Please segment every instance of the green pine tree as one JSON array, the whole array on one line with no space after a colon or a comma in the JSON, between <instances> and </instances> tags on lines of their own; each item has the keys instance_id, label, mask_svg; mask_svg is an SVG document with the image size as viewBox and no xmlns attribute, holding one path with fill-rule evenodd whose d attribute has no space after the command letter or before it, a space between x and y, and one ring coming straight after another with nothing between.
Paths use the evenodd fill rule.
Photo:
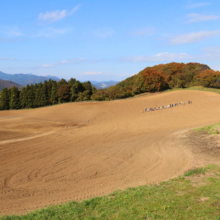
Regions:
<instances>
[{"instance_id":1,"label":"green pine tree","mask_svg":"<svg viewBox=\"0 0 220 220\"><path fill-rule=\"evenodd\" d=\"M74 102L78 97L78 92L77 85L75 84L71 87L70 92L70 97L71 95L70 100Z\"/></svg>"},{"instance_id":2,"label":"green pine tree","mask_svg":"<svg viewBox=\"0 0 220 220\"><path fill-rule=\"evenodd\" d=\"M68 82L68 83L70 86L71 87L76 83L76 79L74 78L75 79L71 78Z\"/></svg>"},{"instance_id":3,"label":"green pine tree","mask_svg":"<svg viewBox=\"0 0 220 220\"><path fill-rule=\"evenodd\" d=\"M35 97L34 85L33 87L32 83L30 87L29 83L26 87L26 106L27 108L31 108L35 107L34 103Z\"/></svg>"},{"instance_id":4,"label":"green pine tree","mask_svg":"<svg viewBox=\"0 0 220 220\"><path fill-rule=\"evenodd\" d=\"M19 109L21 105L20 106L19 93L20 93L17 87L13 86L14 87L10 88L10 100L9 105L10 109Z\"/></svg>"},{"instance_id":5,"label":"green pine tree","mask_svg":"<svg viewBox=\"0 0 220 220\"><path fill-rule=\"evenodd\" d=\"M41 103L41 92L43 85L42 83L38 83L40 84L35 84L35 98L34 103L35 107L39 107L42 106Z\"/></svg>"},{"instance_id":6,"label":"green pine tree","mask_svg":"<svg viewBox=\"0 0 220 220\"><path fill-rule=\"evenodd\" d=\"M91 97L92 93L92 89L93 91L92 86L90 81L86 81L88 82L85 82L82 84L85 90L88 90L87 94L88 93Z\"/></svg>"},{"instance_id":7,"label":"green pine tree","mask_svg":"<svg viewBox=\"0 0 220 220\"><path fill-rule=\"evenodd\" d=\"M58 89L57 82L54 82L52 86L51 96L51 100L52 104L57 104L58 102Z\"/></svg>"},{"instance_id":8,"label":"green pine tree","mask_svg":"<svg viewBox=\"0 0 220 220\"><path fill-rule=\"evenodd\" d=\"M48 101L49 105L52 105L52 101L51 97L52 93L52 89L53 85L56 81L49 79L48 84Z\"/></svg>"},{"instance_id":9,"label":"green pine tree","mask_svg":"<svg viewBox=\"0 0 220 220\"><path fill-rule=\"evenodd\" d=\"M48 84L46 80L43 84L41 91L41 95L40 100L41 106L47 106L49 102L48 95Z\"/></svg>"},{"instance_id":10,"label":"green pine tree","mask_svg":"<svg viewBox=\"0 0 220 220\"><path fill-rule=\"evenodd\" d=\"M67 84L66 80L62 78L58 83L57 85L58 87L58 91L60 87Z\"/></svg>"},{"instance_id":11,"label":"green pine tree","mask_svg":"<svg viewBox=\"0 0 220 220\"><path fill-rule=\"evenodd\" d=\"M22 107L23 109L26 108L26 87L23 87L21 91L19 97L21 109Z\"/></svg>"},{"instance_id":12,"label":"green pine tree","mask_svg":"<svg viewBox=\"0 0 220 220\"><path fill-rule=\"evenodd\" d=\"M7 88L4 88L1 93L0 102L0 109L3 110L9 110L10 95L9 97L9 95L10 93Z\"/></svg>"}]
</instances>

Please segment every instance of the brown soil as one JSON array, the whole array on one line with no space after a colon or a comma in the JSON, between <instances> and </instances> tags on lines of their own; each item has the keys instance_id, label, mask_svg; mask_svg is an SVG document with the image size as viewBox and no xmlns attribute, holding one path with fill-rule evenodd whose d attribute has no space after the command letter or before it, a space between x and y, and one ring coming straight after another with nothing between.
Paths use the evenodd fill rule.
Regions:
<instances>
[{"instance_id":1,"label":"brown soil","mask_svg":"<svg viewBox=\"0 0 220 220\"><path fill-rule=\"evenodd\" d=\"M202 131L190 131L185 134L185 136L183 136L183 139L185 139L187 145L190 146L190 147L194 153L199 154L203 154L207 156L210 155L214 160L214 157L216 157L218 161L220 154L220 145L219 141L220 139L220 135L214 134L215 135L210 134L209 135L207 131Z\"/></svg>"},{"instance_id":2,"label":"brown soil","mask_svg":"<svg viewBox=\"0 0 220 220\"><path fill-rule=\"evenodd\" d=\"M175 177L182 174L188 169L210 163L212 157L203 152L198 152L186 145L182 134L191 129L216 123L220 121L220 95L211 92L189 91L175 91L177 92L164 93L152 96L141 96L137 98L118 101L89 103L71 103L38 109L0 112L0 216L6 214L19 214L50 205L67 202L73 200L79 201L91 197L104 195L113 191L151 183L155 183ZM154 107L183 101L187 102L193 99L193 104L176 107L147 113L140 113L147 107Z\"/></svg>"}]
</instances>

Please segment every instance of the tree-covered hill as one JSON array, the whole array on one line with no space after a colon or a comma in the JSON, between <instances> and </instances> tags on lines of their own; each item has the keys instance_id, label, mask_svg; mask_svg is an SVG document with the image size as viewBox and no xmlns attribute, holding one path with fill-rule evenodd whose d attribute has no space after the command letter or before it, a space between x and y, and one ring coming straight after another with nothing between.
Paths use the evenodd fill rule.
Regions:
<instances>
[{"instance_id":1,"label":"tree-covered hill","mask_svg":"<svg viewBox=\"0 0 220 220\"><path fill-rule=\"evenodd\" d=\"M94 100L102 100L117 99L129 97L145 92L154 92L172 88L184 88L196 85L201 85L207 87L220 88L220 72L211 70L209 66L203 64L197 63L186 63L188 64L180 63L176 63L172 63L164 64L160 64L152 67L148 67L141 71L137 74L128 78L114 86L110 87L105 90L98 90L91 98Z\"/></svg>"},{"instance_id":2,"label":"tree-covered hill","mask_svg":"<svg viewBox=\"0 0 220 220\"><path fill-rule=\"evenodd\" d=\"M5 87L0 94L0 110L27 108L33 108L57 104L58 103L93 100L98 101L119 99L134 96L134 95L146 92L155 92L173 88L183 88L200 85L205 87L220 88L220 72L210 69L207 65L196 63L169 63L167 64L162 64L151 67L148 67L141 71L137 74L117 84L106 89L101 89L97 90L89 81L82 83L75 79L72 78L67 82L64 78L57 82L56 80L50 80L29 85L29 84L20 91L14 86L9 89Z\"/></svg>"},{"instance_id":3,"label":"tree-covered hill","mask_svg":"<svg viewBox=\"0 0 220 220\"><path fill-rule=\"evenodd\" d=\"M8 88L8 89L14 86L18 88L20 91L22 88L22 86L12 81L2 80L0 78L0 90L1 92L4 88Z\"/></svg>"}]
</instances>

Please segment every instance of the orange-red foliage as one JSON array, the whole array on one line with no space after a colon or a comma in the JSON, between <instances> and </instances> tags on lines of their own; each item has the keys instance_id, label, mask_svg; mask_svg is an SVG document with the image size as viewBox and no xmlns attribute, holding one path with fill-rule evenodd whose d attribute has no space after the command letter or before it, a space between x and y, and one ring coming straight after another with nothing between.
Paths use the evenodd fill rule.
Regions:
<instances>
[{"instance_id":1,"label":"orange-red foliage","mask_svg":"<svg viewBox=\"0 0 220 220\"><path fill-rule=\"evenodd\" d=\"M220 78L220 72L216 71L209 69L211 70L205 70L201 72L201 74L196 75L196 79L200 81L201 85L205 86L206 87L219 87L219 85L217 85Z\"/></svg>"},{"instance_id":2,"label":"orange-red foliage","mask_svg":"<svg viewBox=\"0 0 220 220\"><path fill-rule=\"evenodd\" d=\"M166 87L166 83L165 79L164 72L156 69L157 68L146 68L143 72L143 76L144 86L146 89L146 91L159 91L165 88Z\"/></svg>"},{"instance_id":3,"label":"orange-red foliage","mask_svg":"<svg viewBox=\"0 0 220 220\"><path fill-rule=\"evenodd\" d=\"M213 75L208 66L203 64L197 63L188 63L186 64L182 63L178 63L172 62L172 63L156 65L152 67L148 67L141 71L137 74L130 77L114 86L111 87L105 90L106 96L110 99L123 98L135 95L144 92L151 92L160 91L164 89L171 88L180 88L189 87L195 85L199 85L219 87L220 89L220 79L217 73ZM206 76L212 75L211 80L208 81L211 83L203 83L208 80ZM207 70L209 72L203 72Z\"/></svg>"},{"instance_id":4,"label":"orange-red foliage","mask_svg":"<svg viewBox=\"0 0 220 220\"><path fill-rule=\"evenodd\" d=\"M58 91L58 95L60 102L68 102L70 98L70 88L69 84L64 84L66 85L61 85L61 86Z\"/></svg>"}]
</instances>

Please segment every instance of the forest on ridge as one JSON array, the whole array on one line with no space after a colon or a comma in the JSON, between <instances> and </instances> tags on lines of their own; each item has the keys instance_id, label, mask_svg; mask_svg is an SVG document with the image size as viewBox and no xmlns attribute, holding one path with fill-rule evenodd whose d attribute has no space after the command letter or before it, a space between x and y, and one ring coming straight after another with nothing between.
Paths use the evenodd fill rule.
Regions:
<instances>
[{"instance_id":1,"label":"forest on ridge","mask_svg":"<svg viewBox=\"0 0 220 220\"><path fill-rule=\"evenodd\" d=\"M67 82L64 78L57 82L57 81L51 79L42 83L29 84L20 91L17 87L13 86L11 89L4 88L0 94L0 110L34 108L68 102L87 101L91 100L96 101L105 101L130 97L145 92L155 92L175 88L187 88L187 87L200 85L205 87L220 88L220 72L212 70L209 66L198 63L178 63L172 62L172 63L156 65L152 67L148 67L138 73L128 78L114 86L112 86L106 89L100 89L98 90L92 86L90 82L81 82L72 78Z\"/></svg>"}]
</instances>

